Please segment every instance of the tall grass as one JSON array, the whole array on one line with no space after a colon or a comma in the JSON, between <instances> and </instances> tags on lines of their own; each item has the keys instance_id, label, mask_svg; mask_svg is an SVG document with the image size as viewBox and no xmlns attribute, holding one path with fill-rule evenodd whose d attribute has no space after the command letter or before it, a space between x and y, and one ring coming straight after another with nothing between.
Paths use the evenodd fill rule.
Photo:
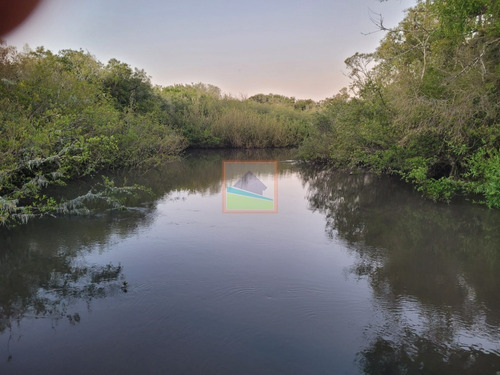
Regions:
<instances>
[{"instance_id":1,"label":"tall grass","mask_svg":"<svg viewBox=\"0 0 500 375\"><path fill-rule=\"evenodd\" d=\"M251 148L284 147L298 146L307 135L312 112L298 109L293 105L295 101L292 97L291 102L279 103L260 102L252 99L239 100L228 96L222 96L219 90L209 85L198 84L194 85L180 85L164 88L161 95L169 102L169 112L173 119L174 126L181 130L191 146L196 147L233 147Z\"/></svg>"}]
</instances>

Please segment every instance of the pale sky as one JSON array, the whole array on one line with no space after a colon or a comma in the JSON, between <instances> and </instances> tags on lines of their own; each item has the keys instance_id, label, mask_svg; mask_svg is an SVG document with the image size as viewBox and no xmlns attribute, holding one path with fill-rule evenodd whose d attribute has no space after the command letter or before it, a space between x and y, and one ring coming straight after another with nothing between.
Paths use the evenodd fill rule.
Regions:
<instances>
[{"instance_id":1,"label":"pale sky","mask_svg":"<svg viewBox=\"0 0 500 375\"><path fill-rule=\"evenodd\" d=\"M404 16L404 10L414 5L417 0L391 0L383 2L376 0L206 0L45 0L30 18L16 30L4 37L8 44L22 49L26 43L32 48L42 46L54 52L64 49L81 49L88 51L103 63L114 58L146 71L154 83L165 86L180 83L206 83L218 86L223 92L237 97L271 93L318 100L333 96L343 87L349 85L343 60L357 52L372 52L384 34L380 32L362 35L377 30L370 20L372 12L382 14L385 27L395 26Z\"/></svg>"}]
</instances>

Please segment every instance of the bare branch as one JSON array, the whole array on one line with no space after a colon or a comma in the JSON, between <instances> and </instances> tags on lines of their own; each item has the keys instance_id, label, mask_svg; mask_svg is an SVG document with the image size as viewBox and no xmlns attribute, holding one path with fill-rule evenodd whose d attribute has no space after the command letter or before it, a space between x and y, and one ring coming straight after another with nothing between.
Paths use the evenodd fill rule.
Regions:
<instances>
[{"instance_id":1,"label":"bare branch","mask_svg":"<svg viewBox=\"0 0 500 375\"><path fill-rule=\"evenodd\" d=\"M370 9L369 10L369 18L372 23L379 29L368 33L361 33L364 35L368 35L376 33L382 31L389 31L390 29L384 26L383 22L384 20L382 14L378 13L375 12Z\"/></svg>"}]
</instances>

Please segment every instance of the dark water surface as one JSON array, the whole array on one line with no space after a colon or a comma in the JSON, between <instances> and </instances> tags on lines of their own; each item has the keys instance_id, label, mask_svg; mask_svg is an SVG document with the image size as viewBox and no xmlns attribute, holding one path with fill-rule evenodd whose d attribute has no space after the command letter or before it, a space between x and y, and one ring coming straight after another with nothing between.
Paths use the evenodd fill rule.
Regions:
<instances>
[{"instance_id":1,"label":"dark water surface","mask_svg":"<svg viewBox=\"0 0 500 375\"><path fill-rule=\"evenodd\" d=\"M141 183L151 187L155 198L136 202L133 210L100 214L88 217L46 218L9 231L0 230L0 374L459 374L498 374L500 370L500 212L465 203L437 204L422 199L410 188L391 178L315 170L289 161L288 151L220 152L195 153L183 160L149 172L115 176L117 183L126 177L127 183ZM222 159L279 160L279 212L275 214L223 214L221 198ZM86 193L90 182L80 182L73 190Z\"/></svg>"}]
</instances>

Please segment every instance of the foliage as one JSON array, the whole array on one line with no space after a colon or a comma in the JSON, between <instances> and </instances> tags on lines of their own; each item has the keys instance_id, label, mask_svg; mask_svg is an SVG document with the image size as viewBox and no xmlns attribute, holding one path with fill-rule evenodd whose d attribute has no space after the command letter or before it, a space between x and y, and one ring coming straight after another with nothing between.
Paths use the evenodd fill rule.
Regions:
<instances>
[{"instance_id":1,"label":"foliage","mask_svg":"<svg viewBox=\"0 0 500 375\"><path fill-rule=\"evenodd\" d=\"M119 207L120 203L110 200L109 191L90 192L68 203L45 193L51 185L64 185L68 180L95 174L102 170L124 167L152 167L175 157L188 147L286 147L298 145L306 135L314 102L278 96L281 100L263 103L253 100L239 100L223 95L217 87L203 84L177 85L166 87L153 86L146 72L112 58L106 66L84 51L63 50L56 54L41 47L34 50L27 49L21 52L0 42L0 224L25 223L29 218L65 212L84 212L84 204L96 199L106 201L112 206Z\"/></svg>"},{"instance_id":2,"label":"foliage","mask_svg":"<svg viewBox=\"0 0 500 375\"><path fill-rule=\"evenodd\" d=\"M105 67L89 54L82 51L63 50L56 55L42 47L18 53L14 48L0 45L0 191L0 223L7 224L17 222L26 222L29 218L62 212L68 207L68 202L60 202L55 196L48 196L43 192L51 185L63 185L69 179L93 174L103 169L156 163L178 154L186 145L185 139L177 132L162 121L164 117L152 101L154 94L153 88L142 72L127 70L127 66L114 60ZM86 198L107 200L111 199L104 190ZM130 89L130 97L124 98L123 93ZM110 85L111 80L117 87Z\"/></svg>"},{"instance_id":3,"label":"foliage","mask_svg":"<svg viewBox=\"0 0 500 375\"><path fill-rule=\"evenodd\" d=\"M333 98L325 101L307 140L301 145L302 158L325 160L335 165L368 167L375 171L399 174L405 180L413 183L423 194L436 200L448 201L457 194L480 194L479 201L491 207L500 207L498 177L499 173L498 151L500 147L500 7L498 3L485 0L437 0L418 2L416 6L408 10L406 16L396 28L388 30L378 23L387 33L374 53L366 54L357 53L346 60L351 80L350 95L345 91Z\"/></svg>"},{"instance_id":4,"label":"foliage","mask_svg":"<svg viewBox=\"0 0 500 375\"><path fill-rule=\"evenodd\" d=\"M199 83L190 85L175 85L161 89L161 95L168 104L167 110L172 120L173 126L181 131L192 147L210 148L215 147L235 147L252 148L297 146L305 137L309 123L309 116L312 109L294 106L295 99L270 94L266 95L260 94L245 100L240 100L227 96L223 96L217 87ZM280 97L277 101L256 100L261 97Z\"/></svg>"},{"instance_id":5,"label":"foliage","mask_svg":"<svg viewBox=\"0 0 500 375\"><path fill-rule=\"evenodd\" d=\"M481 203L485 203L490 207L500 207L500 152L498 149L488 151L482 147L478 152L471 156L468 161L469 170L466 176L470 178L466 187L471 191L480 195L484 196L485 200Z\"/></svg>"}]
</instances>

